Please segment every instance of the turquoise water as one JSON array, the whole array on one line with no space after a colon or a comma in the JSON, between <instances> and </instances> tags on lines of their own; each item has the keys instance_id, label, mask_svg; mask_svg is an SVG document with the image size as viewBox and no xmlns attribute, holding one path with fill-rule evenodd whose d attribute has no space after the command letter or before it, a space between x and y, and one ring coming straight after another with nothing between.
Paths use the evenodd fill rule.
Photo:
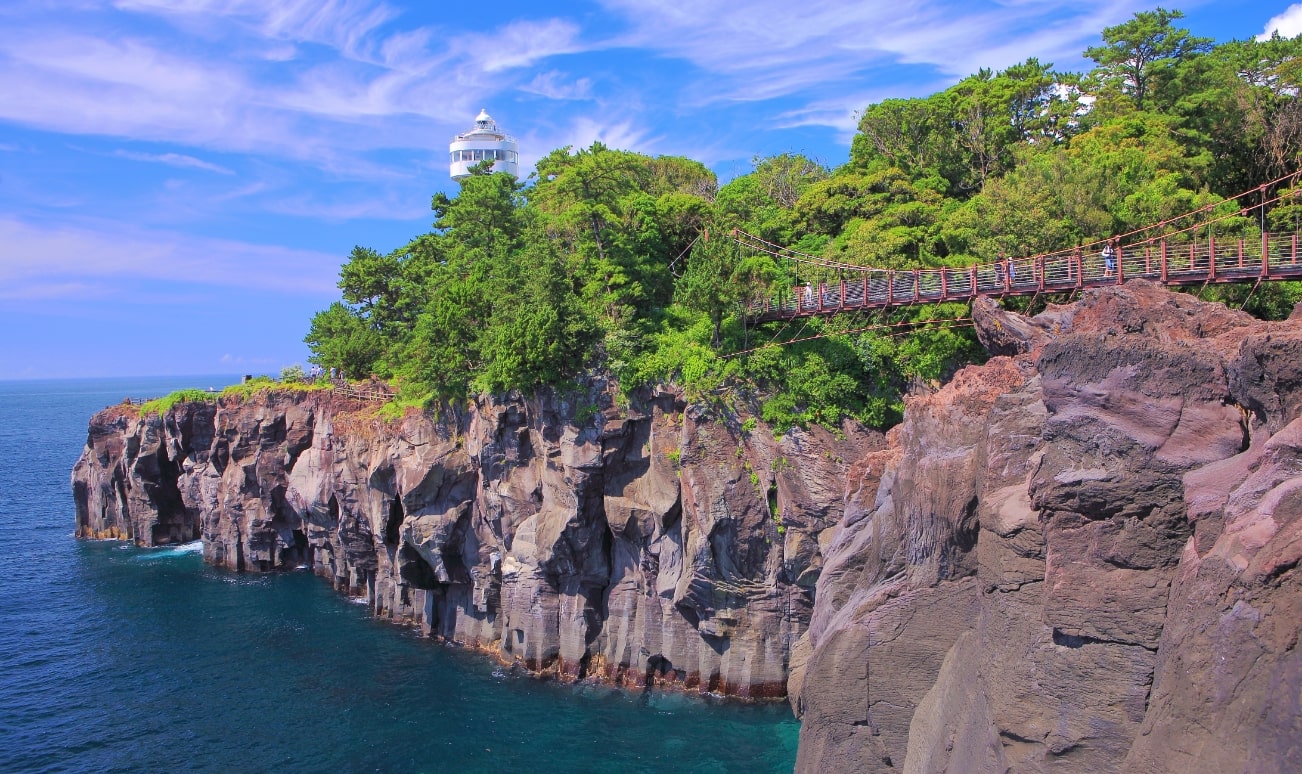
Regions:
<instances>
[{"instance_id":1,"label":"turquoise water","mask_svg":"<svg viewBox=\"0 0 1302 774\"><path fill-rule=\"evenodd\" d=\"M587 772L778 772L793 768L798 727L785 705L753 706L666 693L638 694L589 685L559 685L507 672L480 655L433 643L404 628L370 619L364 608L335 595L324 582L306 574L242 575L206 567L193 546L176 549L144 549L76 540L68 474L85 440L88 416L125 396L152 397L177 388L229 384L231 377L0 382L0 757L0 771L256 771Z\"/></svg>"}]
</instances>

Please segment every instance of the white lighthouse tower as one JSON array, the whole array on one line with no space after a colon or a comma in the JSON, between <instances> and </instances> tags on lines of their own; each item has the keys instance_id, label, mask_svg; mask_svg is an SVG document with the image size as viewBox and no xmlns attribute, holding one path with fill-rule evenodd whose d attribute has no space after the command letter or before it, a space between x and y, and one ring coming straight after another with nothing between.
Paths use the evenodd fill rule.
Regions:
<instances>
[{"instance_id":1,"label":"white lighthouse tower","mask_svg":"<svg viewBox=\"0 0 1302 774\"><path fill-rule=\"evenodd\" d=\"M493 161L492 172L507 172L518 179L518 143L515 138L502 132L486 110L481 110L475 120L475 128L457 135L450 144L451 178L460 181L470 176L470 168L484 161Z\"/></svg>"}]
</instances>

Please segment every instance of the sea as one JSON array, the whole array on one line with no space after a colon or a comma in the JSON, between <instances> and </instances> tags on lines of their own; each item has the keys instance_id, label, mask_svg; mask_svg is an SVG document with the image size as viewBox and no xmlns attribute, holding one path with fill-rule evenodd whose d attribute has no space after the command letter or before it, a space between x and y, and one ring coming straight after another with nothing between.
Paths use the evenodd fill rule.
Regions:
<instances>
[{"instance_id":1,"label":"sea","mask_svg":"<svg viewBox=\"0 0 1302 774\"><path fill-rule=\"evenodd\" d=\"M646 693L586 684L561 684L515 673L478 653L436 643L405 627L369 618L366 608L334 593L326 582L307 573L241 574L204 565L198 544L148 550L119 542L75 540L70 471L85 443L91 414L126 397L152 398L180 388L222 387L235 376L165 378L0 381L0 772L745 772L788 772L793 768L799 727L786 704L760 705L660 691Z\"/></svg>"}]
</instances>

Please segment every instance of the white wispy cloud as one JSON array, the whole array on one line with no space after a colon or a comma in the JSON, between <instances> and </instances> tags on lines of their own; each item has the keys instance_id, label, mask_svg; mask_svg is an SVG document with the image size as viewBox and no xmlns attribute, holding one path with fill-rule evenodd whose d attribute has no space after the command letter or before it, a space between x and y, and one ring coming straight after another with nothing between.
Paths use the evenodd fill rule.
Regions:
<instances>
[{"instance_id":1,"label":"white wispy cloud","mask_svg":"<svg viewBox=\"0 0 1302 774\"><path fill-rule=\"evenodd\" d=\"M1270 19L1266 24L1262 33L1257 36L1257 40L1263 41L1267 40L1276 33L1285 38L1292 38L1302 33L1302 4L1293 4L1278 15Z\"/></svg>"},{"instance_id":2,"label":"white wispy cloud","mask_svg":"<svg viewBox=\"0 0 1302 774\"><path fill-rule=\"evenodd\" d=\"M557 100L584 100L590 97L593 83L592 79L586 77L571 79L567 74L557 70L550 70L536 75L532 81L519 87L521 91Z\"/></svg>"},{"instance_id":3,"label":"white wispy cloud","mask_svg":"<svg viewBox=\"0 0 1302 774\"><path fill-rule=\"evenodd\" d=\"M31 126L73 134L105 134L141 139L169 139L202 146L227 135L247 88L240 78L217 64L210 66L177 56L139 40L106 41L92 36L47 29L39 35L25 35L12 31L0 34L0 117Z\"/></svg>"},{"instance_id":4,"label":"white wispy cloud","mask_svg":"<svg viewBox=\"0 0 1302 774\"><path fill-rule=\"evenodd\" d=\"M651 154L657 153L657 139L648 127L640 125L635 119L610 120L601 117L579 116L560 137L560 145L570 145L576 148L582 148L600 142L610 147Z\"/></svg>"},{"instance_id":5,"label":"white wispy cloud","mask_svg":"<svg viewBox=\"0 0 1302 774\"><path fill-rule=\"evenodd\" d=\"M204 170L226 175L231 175L235 174L233 170L189 155L174 153L155 154L123 150L119 150L114 153L115 156L132 160L155 163L159 163L175 167Z\"/></svg>"},{"instance_id":6,"label":"white wispy cloud","mask_svg":"<svg viewBox=\"0 0 1302 774\"><path fill-rule=\"evenodd\" d=\"M900 64L919 66L922 77L911 80L881 83L878 92L888 96L916 96L940 74L950 82L984 67L1003 68L1035 55L1043 61L1075 60L1104 26L1115 24L1141 6L1129 0L1089 4L1066 0L968 5L928 0L891 4L818 1L794 4L780 0L757 0L741 3L710 0L684 4L675 0L600 0L607 9L628 19L632 29L617 44L644 48L686 60L704 72L684 97L684 104L702 106L730 100L757 101L788 98L808 103L793 111L809 126L821 112L828 125L842 132L845 112L865 106L836 95L862 91L863 83Z\"/></svg>"},{"instance_id":7,"label":"white wispy cloud","mask_svg":"<svg viewBox=\"0 0 1302 774\"><path fill-rule=\"evenodd\" d=\"M312 251L133 227L117 223L85 221L73 225L37 223L11 217L0 217L0 243L3 247L3 258L0 262L0 298L19 301L56 297L102 298L121 294L131 283L164 281L181 285L274 290L288 294L331 296L336 294L335 280L340 262L339 257Z\"/></svg>"},{"instance_id":8,"label":"white wispy cloud","mask_svg":"<svg viewBox=\"0 0 1302 774\"><path fill-rule=\"evenodd\" d=\"M541 21L513 21L490 35L473 35L457 41L454 48L461 55L470 58L483 72L491 74L508 69L523 67L553 56L581 51L583 47L578 41L580 29L576 24L562 19L550 19Z\"/></svg>"},{"instance_id":9,"label":"white wispy cloud","mask_svg":"<svg viewBox=\"0 0 1302 774\"><path fill-rule=\"evenodd\" d=\"M254 2L250 0L117 0L116 9L159 16L176 24L188 45L179 46L165 35L131 31L104 36L42 15L0 28L0 118L35 128L73 134L104 135L345 165L341 158L381 148L428 148L431 136L451 135L491 97L536 77L528 68L551 57L583 50L578 25L559 19L504 21L497 29L447 36L426 27L401 29L392 24L399 14L388 5L357 0ZM553 99L580 97L591 83L581 78ZM251 56L223 56L229 48L258 52ZM300 57L298 47L313 45L311 56Z\"/></svg>"},{"instance_id":10,"label":"white wispy cloud","mask_svg":"<svg viewBox=\"0 0 1302 774\"><path fill-rule=\"evenodd\" d=\"M399 16L399 12L387 4L360 0L118 0L114 4L118 9L162 15L182 24L216 18L223 18L244 25L264 37L280 40L316 43L332 47L352 58L369 60L371 49L365 44L378 28Z\"/></svg>"}]
</instances>

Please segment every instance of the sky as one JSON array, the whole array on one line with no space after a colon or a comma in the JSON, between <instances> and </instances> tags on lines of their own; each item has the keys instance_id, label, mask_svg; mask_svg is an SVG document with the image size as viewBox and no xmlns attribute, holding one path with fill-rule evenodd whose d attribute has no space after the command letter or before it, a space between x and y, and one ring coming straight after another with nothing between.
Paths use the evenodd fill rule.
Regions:
<instances>
[{"instance_id":1,"label":"sky","mask_svg":"<svg viewBox=\"0 0 1302 774\"><path fill-rule=\"evenodd\" d=\"M0 379L278 372L288 364L307 364L306 334L311 316L338 298L338 267L356 244L389 252L431 228L430 196L457 189L448 176L447 143L484 108L520 142L522 169L555 148L602 143L636 152L687 156L709 165L724 181L748 172L755 157L801 152L833 167L846 162L858 112L881 99L931 95L983 67L999 70L1033 56L1069 72L1089 69L1080 52L1101 42L1100 31L1156 4L1118 0L899 0L893 3L768 0L620 0L469 3L355 0L0 0ZM1186 12L1181 26L1218 41L1302 32L1302 5L1276 0L1188 0L1163 4Z\"/></svg>"}]
</instances>

